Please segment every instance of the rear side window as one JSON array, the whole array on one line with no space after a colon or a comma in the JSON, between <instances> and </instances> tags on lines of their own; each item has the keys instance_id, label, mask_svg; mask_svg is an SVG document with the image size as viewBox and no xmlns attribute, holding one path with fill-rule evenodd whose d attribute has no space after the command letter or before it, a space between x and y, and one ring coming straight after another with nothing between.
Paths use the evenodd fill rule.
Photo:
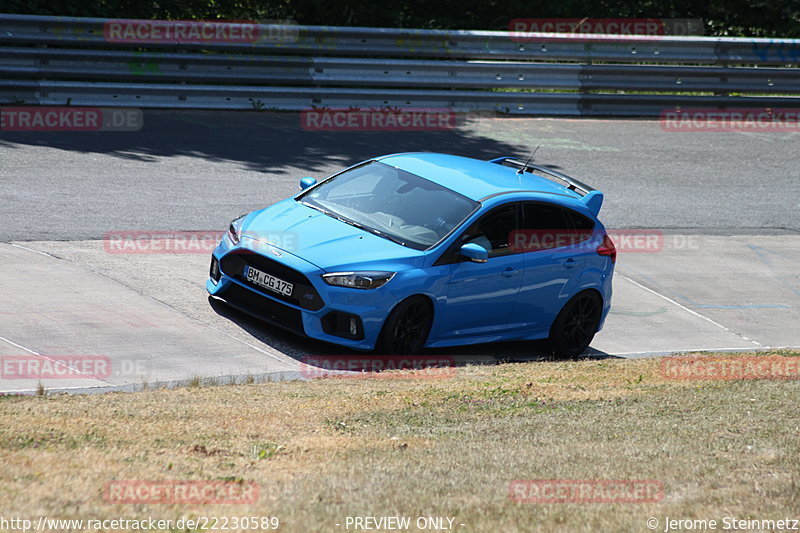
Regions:
<instances>
[{"instance_id":1,"label":"rear side window","mask_svg":"<svg viewBox=\"0 0 800 533\"><path fill-rule=\"evenodd\" d=\"M589 232L591 233L594 229L594 221L587 217L581 214L570 209L564 209L564 210L572 225L574 229L578 231Z\"/></svg>"},{"instance_id":2,"label":"rear side window","mask_svg":"<svg viewBox=\"0 0 800 533\"><path fill-rule=\"evenodd\" d=\"M543 203L527 203L523 205L523 220L521 228L531 230L562 230L571 229L571 225L567 217L564 209L556 205Z\"/></svg>"},{"instance_id":3,"label":"rear side window","mask_svg":"<svg viewBox=\"0 0 800 533\"><path fill-rule=\"evenodd\" d=\"M584 241L590 237L594 224L590 219L574 211L557 205L540 202L522 204L522 218L519 229L513 233L511 240L514 251L525 252L558 248L577 244Z\"/></svg>"}]
</instances>

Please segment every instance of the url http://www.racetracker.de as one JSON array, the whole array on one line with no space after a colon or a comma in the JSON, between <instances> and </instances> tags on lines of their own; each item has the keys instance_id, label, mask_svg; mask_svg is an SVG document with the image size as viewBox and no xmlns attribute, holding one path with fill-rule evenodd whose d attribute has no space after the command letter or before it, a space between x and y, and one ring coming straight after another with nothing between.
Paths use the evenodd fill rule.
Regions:
<instances>
[{"instance_id":1,"label":"url http://www.racetracker.de","mask_svg":"<svg viewBox=\"0 0 800 533\"><path fill-rule=\"evenodd\" d=\"M41 532L84 531L168 531L181 530L218 531L253 531L276 530L280 525L280 518L273 516L202 516L194 518L167 519L145 518L131 519L125 518L103 519L69 519L41 516L34 519L17 517L10 517L0 516L0 531Z\"/></svg>"}]
</instances>

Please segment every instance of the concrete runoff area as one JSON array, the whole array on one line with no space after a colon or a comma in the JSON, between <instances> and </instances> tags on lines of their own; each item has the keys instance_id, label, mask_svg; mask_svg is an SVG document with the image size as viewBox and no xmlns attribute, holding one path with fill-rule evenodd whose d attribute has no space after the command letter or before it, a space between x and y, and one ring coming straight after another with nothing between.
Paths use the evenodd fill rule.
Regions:
<instances>
[{"instance_id":1,"label":"concrete runoff area","mask_svg":"<svg viewBox=\"0 0 800 533\"><path fill-rule=\"evenodd\" d=\"M7 270L0 283L5 299L0 321L0 357L11 361L0 378L1 392L35 392L41 384L46 390L80 391L135 390L150 386L187 384L195 380L223 383L303 378L302 362L305 357L347 353L345 349L292 335L236 312L210 305L204 289L209 257L207 253L185 253L109 254L101 241L40 241L0 244L0 258ZM679 235L652 230L662 238L663 247L657 250L620 252L615 275L613 305L604 330L597 335L587 355L634 358L694 351L740 351L800 346L800 286L797 266L800 261L800 235ZM427 353L448 355L458 363L483 362L496 359L525 360L547 356L543 343L513 342L434 350ZM41 379L20 377L18 360L57 364L63 356L103 357L111 370L79 373L64 379Z\"/></svg>"},{"instance_id":2,"label":"concrete runoff area","mask_svg":"<svg viewBox=\"0 0 800 533\"><path fill-rule=\"evenodd\" d=\"M295 371L294 366L284 356L269 349L229 335L210 324L203 324L144 293L136 291L111 278L96 273L86 266L36 252L31 248L5 244L0 247L0 259L11 274L1 277L0 289L5 295L0 329L3 333L0 341L3 364L0 379L3 392L36 390L40 385L49 390L130 390L163 384L185 383L195 379L224 377L234 382L246 379L283 379Z\"/></svg>"}]
</instances>

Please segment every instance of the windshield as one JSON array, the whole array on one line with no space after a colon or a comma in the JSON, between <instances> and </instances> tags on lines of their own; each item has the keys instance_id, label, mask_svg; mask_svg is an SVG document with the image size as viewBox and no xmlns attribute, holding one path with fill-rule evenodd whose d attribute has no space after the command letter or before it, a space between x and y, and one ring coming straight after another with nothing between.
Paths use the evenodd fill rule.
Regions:
<instances>
[{"instance_id":1,"label":"windshield","mask_svg":"<svg viewBox=\"0 0 800 533\"><path fill-rule=\"evenodd\" d=\"M426 249L439 242L476 209L477 203L453 191L418 176L379 162L374 161L340 173L299 196L298 201L336 218L404 245L417 249Z\"/></svg>"}]
</instances>

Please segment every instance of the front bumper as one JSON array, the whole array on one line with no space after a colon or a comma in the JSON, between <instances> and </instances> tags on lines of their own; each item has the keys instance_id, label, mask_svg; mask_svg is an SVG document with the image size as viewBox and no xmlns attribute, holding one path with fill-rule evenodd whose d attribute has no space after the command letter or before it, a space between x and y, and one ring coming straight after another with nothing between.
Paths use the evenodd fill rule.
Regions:
<instances>
[{"instance_id":1,"label":"front bumper","mask_svg":"<svg viewBox=\"0 0 800 533\"><path fill-rule=\"evenodd\" d=\"M208 294L223 300L231 306L267 322L298 334L360 350L374 350L383 322L397 302L396 298L383 287L371 290L362 290L328 285L320 278L324 271L294 255L276 248L277 255L267 251L273 247L244 239L239 245L233 246L226 237L212 253L212 274L206 282ZM251 284L241 274L240 265L257 261L256 267L295 284L298 298L289 298ZM214 279L213 260L218 264L218 281Z\"/></svg>"}]
</instances>

